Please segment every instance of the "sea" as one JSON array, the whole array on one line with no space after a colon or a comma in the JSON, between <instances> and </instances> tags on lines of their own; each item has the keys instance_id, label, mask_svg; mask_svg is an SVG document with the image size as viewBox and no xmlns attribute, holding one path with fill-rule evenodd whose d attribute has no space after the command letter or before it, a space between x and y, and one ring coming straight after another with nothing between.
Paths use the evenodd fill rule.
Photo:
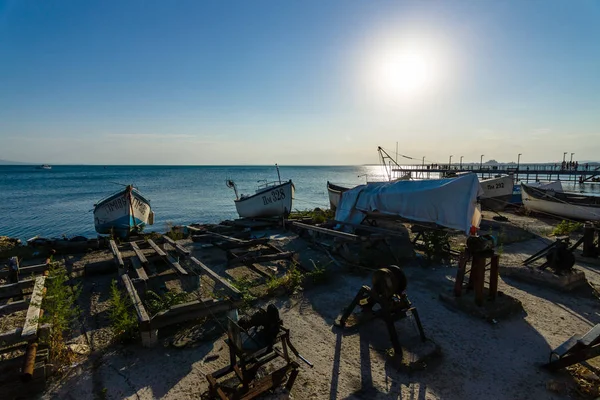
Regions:
<instances>
[{"instance_id":1,"label":"sea","mask_svg":"<svg viewBox=\"0 0 600 400\"><path fill-rule=\"evenodd\" d=\"M49 171L28 165L13 166L0 166L0 236L9 236L26 240L35 236L50 238L81 236L96 237L92 211L95 203L107 196L122 189L124 185L133 184L150 202L155 215L154 225L147 227L145 231L166 231L169 226L196 223L217 223L224 220L237 218L234 202L235 194L225 183L228 178L237 183L240 194L252 194L263 181L277 181L279 177L275 166L79 166L55 165ZM330 207L326 186L327 180L342 185L353 186L370 181L385 180L385 170L379 165L360 166L279 166L279 174L282 181L292 179L296 188L293 208L299 210ZM566 185L565 189L600 194L600 184L587 183Z\"/></svg>"}]
</instances>

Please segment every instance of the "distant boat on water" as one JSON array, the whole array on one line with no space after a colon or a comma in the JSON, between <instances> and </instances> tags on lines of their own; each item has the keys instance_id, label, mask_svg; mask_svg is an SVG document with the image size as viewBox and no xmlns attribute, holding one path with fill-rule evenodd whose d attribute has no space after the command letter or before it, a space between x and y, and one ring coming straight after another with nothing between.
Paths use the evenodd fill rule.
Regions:
<instances>
[{"instance_id":1,"label":"distant boat on water","mask_svg":"<svg viewBox=\"0 0 600 400\"><path fill-rule=\"evenodd\" d=\"M37 168L35 169L46 170L51 170L52 168L53 167L47 164L44 164L40 166L35 167Z\"/></svg>"},{"instance_id":2,"label":"distant boat on water","mask_svg":"<svg viewBox=\"0 0 600 400\"><path fill-rule=\"evenodd\" d=\"M236 197L234 201L238 215L242 218L277 217L289 215L292 209L292 203L295 190L295 187L292 181L282 182L279 173L279 169L276 163L277 172L279 180L274 182L269 182L259 185L255 193L251 195L239 195L235 182L231 180L226 180L226 185L234 190Z\"/></svg>"},{"instance_id":3,"label":"distant boat on water","mask_svg":"<svg viewBox=\"0 0 600 400\"><path fill-rule=\"evenodd\" d=\"M124 189L100 201L94 205L94 220L96 233L105 234L113 234L120 237L127 237L132 233L140 233L146 225L153 225L154 214L151 210L150 201L143 196L138 190L131 185L127 185Z\"/></svg>"}]
</instances>

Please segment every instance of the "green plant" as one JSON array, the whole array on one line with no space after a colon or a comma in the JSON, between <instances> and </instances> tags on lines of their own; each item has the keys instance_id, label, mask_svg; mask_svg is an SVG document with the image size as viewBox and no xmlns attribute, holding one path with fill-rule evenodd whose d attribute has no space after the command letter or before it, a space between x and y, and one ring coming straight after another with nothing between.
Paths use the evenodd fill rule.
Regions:
<instances>
[{"instance_id":1,"label":"green plant","mask_svg":"<svg viewBox=\"0 0 600 400\"><path fill-rule=\"evenodd\" d=\"M160 295L150 290L146 291L146 299L145 304L148 310L151 314L155 314L161 311L170 309L173 306L187 301L188 297L188 293L177 291L169 290Z\"/></svg>"},{"instance_id":2,"label":"green plant","mask_svg":"<svg viewBox=\"0 0 600 400\"><path fill-rule=\"evenodd\" d=\"M563 220L553 229L552 234L555 236L559 236L568 235L576 231L580 230L583 226L583 224L581 223L570 221Z\"/></svg>"},{"instance_id":3,"label":"green plant","mask_svg":"<svg viewBox=\"0 0 600 400\"><path fill-rule=\"evenodd\" d=\"M315 262L312 259L310 260L314 267L312 271L305 274L305 277L311 279L314 284L320 284L328 282L330 278L329 272L326 268L332 261L324 266L317 266Z\"/></svg>"},{"instance_id":4,"label":"green plant","mask_svg":"<svg viewBox=\"0 0 600 400\"><path fill-rule=\"evenodd\" d=\"M130 298L122 293L117 286L116 280L113 280L111 284L111 294L109 316L112 332L119 338L126 340L136 338L138 331L138 321Z\"/></svg>"},{"instance_id":5,"label":"green plant","mask_svg":"<svg viewBox=\"0 0 600 400\"><path fill-rule=\"evenodd\" d=\"M69 286L69 279L66 269L53 261L53 257L50 257L50 264L48 273L48 277L45 281L46 293L42 306L44 313L40 322L50 324L48 335L41 340L48 345L50 362L56 365L64 365L71 362L72 354L68 352L65 344L64 335L71 327L71 325L76 319L80 311L76 303L77 299L81 292L80 285Z\"/></svg>"},{"instance_id":6,"label":"green plant","mask_svg":"<svg viewBox=\"0 0 600 400\"><path fill-rule=\"evenodd\" d=\"M274 277L268 280L267 283L268 290L272 293L281 287L285 288L287 291L292 292L297 289L301 285L302 281L302 275L294 262L288 270L286 274L280 277Z\"/></svg>"}]
</instances>

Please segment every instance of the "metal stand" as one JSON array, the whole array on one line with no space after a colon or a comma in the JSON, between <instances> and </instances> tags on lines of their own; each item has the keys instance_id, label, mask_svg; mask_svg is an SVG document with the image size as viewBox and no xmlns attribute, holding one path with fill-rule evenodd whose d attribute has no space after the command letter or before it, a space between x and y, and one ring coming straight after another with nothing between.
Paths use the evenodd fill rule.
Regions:
<instances>
[{"instance_id":1,"label":"metal stand","mask_svg":"<svg viewBox=\"0 0 600 400\"><path fill-rule=\"evenodd\" d=\"M368 286L362 286L357 294L350 304L345 310L336 325L342 328L346 328L346 323L356 306L360 306L362 312L369 316L358 323L362 323L375 318L380 318L384 320L396 355L401 357L402 350L394 323L398 320L413 315L422 341L426 341L424 331L416 308L414 308L404 292L406 285L406 279L400 268L393 266L375 271L373 278L373 290ZM373 307L378 304L380 308L374 311Z\"/></svg>"},{"instance_id":2,"label":"metal stand","mask_svg":"<svg viewBox=\"0 0 600 400\"><path fill-rule=\"evenodd\" d=\"M241 321L239 325L231 321L226 342L229 348L230 360L229 365L206 376L209 383L209 392L212 398L218 398L222 400L245 399L252 399L267 391L285 384L286 389L290 392L298 374L299 364L289 357L289 350L310 367L314 366L297 352L296 348L290 343L289 329L283 327L275 307L269 305L268 312L250 320L253 328L258 328L252 333L245 329ZM280 357L285 361L285 365L271 373L259 379L255 379L259 368ZM232 387L224 384L218 380L234 373L240 384ZM246 342L242 341L240 330L246 334ZM276 343L281 343L282 350L274 347ZM272 314L267 315L271 307L275 310ZM289 373L289 377L285 383L286 377ZM256 322L260 317L260 322Z\"/></svg>"},{"instance_id":3,"label":"metal stand","mask_svg":"<svg viewBox=\"0 0 600 400\"><path fill-rule=\"evenodd\" d=\"M543 367L553 371L600 356L600 324L595 326L583 336L578 335L574 335L560 346L551 352L549 362L543 365Z\"/></svg>"}]
</instances>

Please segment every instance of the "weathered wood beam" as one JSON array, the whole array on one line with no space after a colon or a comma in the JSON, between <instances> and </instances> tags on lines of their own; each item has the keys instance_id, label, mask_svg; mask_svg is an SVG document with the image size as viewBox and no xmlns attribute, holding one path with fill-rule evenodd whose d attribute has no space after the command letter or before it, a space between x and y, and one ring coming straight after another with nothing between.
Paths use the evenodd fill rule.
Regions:
<instances>
[{"instance_id":1,"label":"weathered wood beam","mask_svg":"<svg viewBox=\"0 0 600 400\"><path fill-rule=\"evenodd\" d=\"M35 283L35 280L30 278L31 279L25 279L15 283L3 285L0 286L0 297L1 299L13 297L22 295L23 289L27 289L33 287Z\"/></svg>"},{"instance_id":2,"label":"weathered wood beam","mask_svg":"<svg viewBox=\"0 0 600 400\"><path fill-rule=\"evenodd\" d=\"M130 242L130 244L133 250L141 263L141 264L145 265L148 264L148 260L140 249L138 245L134 242Z\"/></svg>"},{"instance_id":3,"label":"weathered wood beam","mask_svg":"<svg viewBox=\"0 0 600 400\"><path fill-rule=\"evenodd\" d=\"M179 305L180 307L175 306L168 310L161 312L152 318L152 327L156 329L171 325L204 317L209 315L213 315L231 310L239 307L243 301L239 300L235 301L209 299L207 300L197 301Z\"/></svg>"},{"instance_id":4,"label":"weathered wood beam","mask_svg":"<svg viewBox=\"0 0 600 400\"><path fill-rule=\"evenodd\" d=\"M39 264L35 265L22 267L19 268L19 275L22 276L29 276L32 274L38 273L46 271L49 267L49 264ZM0 278L5 278L9 276L9 271L7 270L3 270L1 271L0 272Z\"/></svg>"},{"instance_id":5,"label":"weathered wood beam","mask_svg":"<svg viewBox=\"0 0 600 400\"><path fill-rule=\"evenodd\" d=\"M294 256L294 252L283 252L285 253L269 254L253 256L243 256L235 258L229 261L230 264L250 264L264 262L274 261L284 259L289 259Z\"/></svg>"},{"instance_id":6,"label":"weathered wood beam","mask_svg":"<svg viewBox=\"0 0 600 400\"><path fill-rule=\"evenodd\" d=\"M353 228L365 230L370 232L382 234L382 235L395 236L407 237L407 232L399 231L391 229L387 229L375 227L367 225L350 223L334 220L333 222L337 224L349 226L353 227Z\"/></svg>"},{"instance_id":7,"label":"weathered wood beam","mask_svg":"<svg viewBox=\"0 0 600 400\"><path fill-rule=\"evenodd\" d=\"M154 250L159 256L164 257L166 256L166 254L153 240L149 239L148 238L148 243Z\"/></svg>"},{"instance_id":8,"label":"weathered wood beam","mask_svg":"<svg viewBox=\"0 0 600 400\"><path fill-rule=\"evenodd\" d=\"M138 278L147 282L148 278L143 266L137 258L133 257L131 259L132 265L136 272Z\"/></svg>"},{"instance_id":9,"label":"weathered wood beam","mask_svg":"<svg viewBox=\"0 0 600 400\"><path fill-rule=\"evenodd\" d=\"M184 275L188 275L188 272L182 267L181 266L179 262L169 255L166 255L166 260L170 266L174 269L180 274Z\"/></svg>"},{"instance_id":10,"label":"weathered wood beam","mask_svg":"<svg viewBox=\"0 0 600 400\"><path fill-rule=\"evenodd\" d=\"M0 316L3 315L9 314L13 312L24 310L28 308L29 303L29 299L25 299L27 300L14 301L10 303L0 306Z\"/></svg>"},{"instance_id":11,"label":"weathered wood beam","mask_svg":"<svg viewBox=\"0 0 600 400\"><path fill-rule=\"evenodd\" d=\"M134 287L132 282L127 274L122 274L121 278L128 293L136 311L140 328L140 330L150 330L150 318L137 292Z\"/></svg>"},{"instance_id":12,"label":"weathered wood beam","mask_svg":"<svg viewBox=\"0 0 600 400\"><path fill-rule=\"evenodd\" d=\"M109 245L114 257L115 261L115 262L120 268L124 268L124 262L120 252L114 240L111 239L109 242Z\"/></svg>"},{"instance_id":13,"label":"weathered wood beam","mask_svg":"<svg viewBox=\"0 0 600 400\"><path fill-rule=\"evenodd\" d=\"M27 340L31 339L37 336L38 327L41 310L41 307L44 294L44 288L46 277L44 276L36 277L33 293L31 298L22 332L22 337Z\"/></svg>"},{"instance_id":14,"label":"weathered wood beam","mask_svg":"<svg viewBox=\"0 0 600 400\"><path fill-rule=\"evenodd\" d=\"M175 248L177 252L184 256L184 257L188 257L190 255L190 251L184 248L180 245L175 242L174 240L169 237L165 235L162 236L165 242L166 242Z\"/></svg>"},{"instance_id":15,"label":"weathered wood beam","mask_svg":"<svg viewBox=\"0 0 600 400\"><path fill-rule=\"evenodd\" d=\"M216 283L219 283L228 289L232 293L237 296L241 295L240 291L234 287L228 282L217 274L204 264L198 260L194 257L190 257L190 261L211 277Z\"/></svg>"},{"instance_id":16,"label":"weathered wood beam","mask_svg":"<svg viewBox=\"0 0 600 400\"><path fill-rule=\"evenodd\" d=\"M317 232L331 236L337 237L343 239L350 241L358 241L362 240L361 237L353 234L342 232L320 227L309 225L297 222L291 222L292 226L303 229Z\"/></svg>"}]
</instances>

